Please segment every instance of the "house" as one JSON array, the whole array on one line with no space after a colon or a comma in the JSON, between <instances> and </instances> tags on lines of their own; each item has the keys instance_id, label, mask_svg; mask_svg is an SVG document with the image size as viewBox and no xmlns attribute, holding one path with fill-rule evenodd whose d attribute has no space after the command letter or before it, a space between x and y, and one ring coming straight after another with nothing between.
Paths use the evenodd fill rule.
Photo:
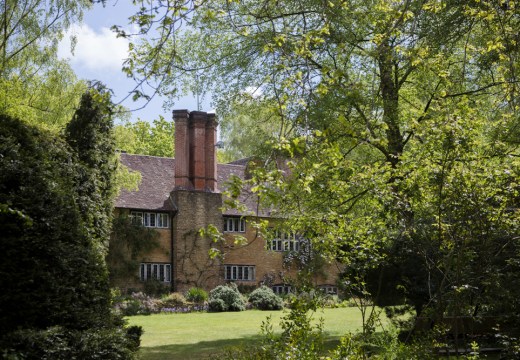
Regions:
<instances>
[{"instance_id":1,"label":"house","mask_svg":"<svg viewBox=\"0 0 520 360\"><path fill-rule=\"evenodd\" d=\"M246 177L247 161L239 161L226 164L216 164L216 131L217 123L214 114L196 111L176 110L172 113L175 124L175 159L122 153L120 160L127 167L141 173L142 181L137 191L122 191L115 203L117 213L127 215L147 227L153 228L160 234L159 247L147 253L139 254L139 268L134 277L119 285L124 288L137 288L142 286L144 281L154 279L169 285L173 291L184 291L194 286L209 290L220 284L234 281L240 286L252 288L265 284L271 286L278 294L290 291L289 278L296 276L297 268L287 263L287 254L302 252L305 245L299 237L280 234L270 239L263 239L251 224L257 219L264 219L274 223L277 219L271 219L268 211L257 211L255 197L244 191L241 200L245 203L247 211L241 212L235 209L223 209L223 190L231 176ZM339 271L338 265L326 263L316 273L313 280L316 286L333 293L337 292L336 281ZM211 224L223 234L226 241L216 243L199 231ZM210 249L219 249L221 256L209 257ZM238 244L234 241L237 235L247 240Z\"/></svg>"}]
</instances>

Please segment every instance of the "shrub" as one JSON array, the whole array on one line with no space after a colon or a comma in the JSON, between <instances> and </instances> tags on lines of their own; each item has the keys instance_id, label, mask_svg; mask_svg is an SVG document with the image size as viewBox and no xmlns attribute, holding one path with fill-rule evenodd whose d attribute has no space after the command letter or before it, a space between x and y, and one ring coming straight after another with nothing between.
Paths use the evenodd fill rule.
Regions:
<instances>
[{"instance_id":1,"label":"shrub","mask_svg":"<svg viewBox=\"0 0 520 360\"><path fill-rule=\"evenodd\" d=\"M124 298L122 301L115 305L115 310L124 316L144 315L148 315L152 313L158 313L161 307L161 301L150 297L145 294L141 292L137 292L139 293L134 293L129 297Z\"/></svg>"},{"instance_id":2,"label":"shrub","mask_svg":"<svg viewBox=\"0 0 520 360\"><path fill-rule=\"evenodd\" d=\"M163 308L169 308L186 306L187 304L186 298L180 293L174 292L176 293L171 293L161 298L160 303L160 307Z\"/></svg>"},{"instance_id":3,"label":"shrub","mask_svg":"<svg viewBox=\"0 0 520 360\"><path fill-rule=\"evenodd\" d=\"M209 311L217 312L228 311L241 311L245 310L245 303L241 296L241 295L237 288L236 284L230 284L228 285L221 285L217 287L210 291L209 298Z\"/></svg>"},{"instance_id":4,"label":"shrub","mask_svg":"<svg viewBox=\"0 0 520 360\"><path fill-rule=\"evenodd\" d=\"M208 299L208 295L206 291L203 289L195 287L191 287L186 294L186 296L187 300L196 303L203 303Z\"/></svg>"},{"instance_id":5,"label":"shrub","mask_svg":"<svg viewBox=\"0 0 520 360\"><path fill-rule=\"evenodd\" d=\"M3 350L3 358L12 359L51 359L55 360L76 359L135 359L133 352L139 347L141 332L129 328L126 332L115 329L106 328L90 329L84 331L72 330L59 326L55 326L43 330L25 329L15 331L5 336L4 341L0 346Z\"/></svg>"},{"instance_id":6,"label":"shrub","mask_svg":"<svg viewBox=\"0 0 520 360\"><path fill-rule=\"evenodd\" d=\"M163 295L168 294L170 290L170 286L163 283L158 280L154 279L150 279L144 282L144 293L150 296L159 297Z\"/></svg>"},{"instance_id":7,"label":"shrub","mask_svg":"<svg viewBox=\"0 0 520 360\"><path fill-rule=\"evenodd\" d=\"M279 310L283 308L283 300L274 293L271 288L266 286L262 286L252 292L249 297L249 301L253 307L262 310Z\"/></svg>"}]
</instances>

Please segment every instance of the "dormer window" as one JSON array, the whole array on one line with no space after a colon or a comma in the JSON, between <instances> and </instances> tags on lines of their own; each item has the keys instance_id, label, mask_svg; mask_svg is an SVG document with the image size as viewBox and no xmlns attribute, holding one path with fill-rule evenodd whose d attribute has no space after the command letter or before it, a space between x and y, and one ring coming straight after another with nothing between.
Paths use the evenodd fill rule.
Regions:
<instances>
[{"instance_id":1,"label":"dormer window","mask_svg":"<svg viewBox=\"0 0 520 360\"><path fill-rule=\"evenodd\" d=\"M224 232L245 232L245 219L244 219L240 217L231 217L225 216L224 219Z\"/></svg>"}]
</instances>

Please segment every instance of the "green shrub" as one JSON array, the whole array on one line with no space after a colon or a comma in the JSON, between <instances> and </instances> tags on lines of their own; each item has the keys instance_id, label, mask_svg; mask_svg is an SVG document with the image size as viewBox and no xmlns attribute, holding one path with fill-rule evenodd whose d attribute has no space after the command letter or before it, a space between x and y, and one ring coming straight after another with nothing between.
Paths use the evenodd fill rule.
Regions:
<instances>
[{"instance_id":1,"label":"green shrub","mask_svg":"<svg viewBox=\"0 0 520 360\"><path fill-rule=\"evenodd\" d=\"M158 280L154 279L150 279L144 282L144 293L150 296L157 297L159 297L163 295L168 294L170 290L170 286L163 283Z\"/></svg>"},{"instance_id":2,"label":"green shrub","mask_svg":"<svg viewBox=\"0 0 520 360\"><path fill-rule=\"evenodd\" d=\"M208 305L209 311L217 312L228 311L241 311L245 310L245 304L242 298L240 293L237 288L236 284L230 284L228 285L222 285L218 286L210 291L209 297L209 301Z\"/></svg>"},{"instance_id":3,"label":"green shrub","mask_svg":"<svg viewBox=\"0 0 520 360\"><path fill-rule=\"evenodd\" d=\"M157 300L141 292L133 293L131 296L123 298L119 303L115 304L116 313L117 312L124 316L144 315L148 315L154 313L158 313L162 305L161 300Z\"/></svg>"},{"instance_id":4,"label":"green shrub","mask_svg":"<svg viewBox=\"0 0 520 360\"><path fill-rule=\"evenodd\" d=\"M203 289L195 287L191 287L186 294L186 296L187 300L196 303L200 304L205 302L208 298L208 293Z\"/></svg>"},{"instance_id":5,"label":"green shrub","mask_svg":"<svg viewBox=\"0 0 520 360\"><path fill-rule=\"evenodd\" d=\"M55 326L44 330L24 329L16 331L6 335L1 346L3 358L10 359L33 359L52 360L85 359L135 359L133 351L138 350L141 332L130 328L125 332L118 329L108 328L89 329L84 331L72 330L59 326Z\"/></svg>"},{"instance_id":6,"label":"green shrub","mask_svg":"<svg viewBox=\"0 0 520 360\"><path fill-rule=\"evenodd\" d=\"M283 300L274 293L271 288L266 286L262 286L252 292L249 297L249 301L253 307L262 310L279 310L283 308Z\"/></svg>"},{"instance_id":7,"label":"green shrub","mask_svg":"<svg viewBox=\"0 0 520 360\"><path fill-rule=\"evenodd\" d=\"M169 308L186 306L187 305L187 301L183 294L176 292L167 295L161 298L159 307L164 308Z\"/></svg>"}]
</instances>

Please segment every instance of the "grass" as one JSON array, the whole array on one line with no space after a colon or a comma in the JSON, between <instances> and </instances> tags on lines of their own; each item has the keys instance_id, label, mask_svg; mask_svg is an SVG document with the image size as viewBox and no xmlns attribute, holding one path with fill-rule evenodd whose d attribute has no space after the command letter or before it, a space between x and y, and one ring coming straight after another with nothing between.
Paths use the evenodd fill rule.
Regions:
<instances>
[{"instance_id":1,"label":"grass","mask_svg":"<svg viewBox=\"0 0 520 360\"><path fill-rule=\"evenodd\" d=\"M141 355L143 360L167 360L204 359L221 351L228 347L250 344L261 340L260 328L262 323L270 315L274 331L280 331L279 323L284 311L265 311L251 310L242 312L210 313L170 314L158 314L146 316L134 316L128 318L129 325L141 325L144 330L141 346ZM355 332L361 329L361 317L358 308L339 308L335 309L323 309L314 314L315 319L323 318L324 324L324 332L327 338L328 347L332 347L342 335L348 332Z\"/></svg>"}]
</instances>

